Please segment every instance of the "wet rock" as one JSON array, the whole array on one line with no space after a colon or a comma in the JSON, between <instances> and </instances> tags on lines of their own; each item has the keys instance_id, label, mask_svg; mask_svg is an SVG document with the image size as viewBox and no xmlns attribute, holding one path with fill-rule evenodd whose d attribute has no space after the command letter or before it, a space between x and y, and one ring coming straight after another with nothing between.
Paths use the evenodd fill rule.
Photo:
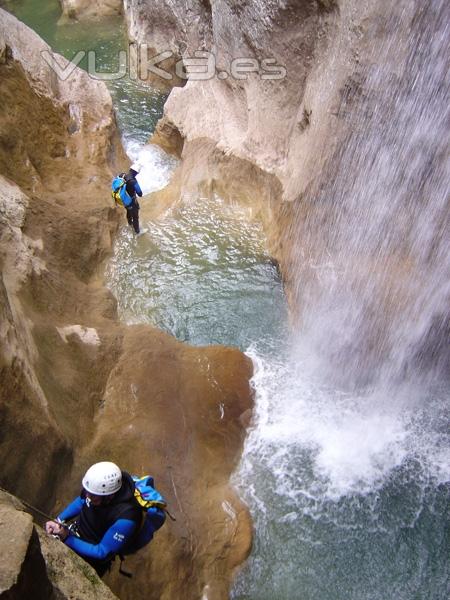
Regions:
<instances>
[{"instance_id":1,"label":"wet rock","mask_svg":"<svg viewBox=\"0 0 450 600\"><path fill-rule=\"evenodd\" d=\"M184 143L184 139L177 127L166 118L162 118L158 122L156 129L149 142L159 145L168 153L180 159L183 149Z\"/></svg>"},{"instance_id":2,"label":"wet rock","mask_svg":"<svg viewBox=\"0 0 450 600\"><path fill-rule=\"evenodd\" d=\"M31 516L25 512L21 504L12 496L0 491L0 598L11 600L30 598L41 600L57 599L62 600L88 599L111 600L117 597L100 580L93 569L68 549L64 544L46 535L40 527L34 524Z\"/></svg>"},{"instance_id":3,"label":"wet rock","mask_svg":"<svg viewBox=\"0 0 450 600\"><path fill-rule=\"evenodd\" d=\"M99 18L109 16L117 16L122 14L123 10L123 0L59 0L63 11L62 21L79 20L86 20L94 18Z\"/></svg>"},{"instance_id":4,"label":"wet rock","mask_svg":"<svg viewBox=\"0 0 450 600\"><path fill-rule=\"evenodd\" d=\"M111 207L110 175L126 162L118 140L110 97L105 87L78 70L64 82L38 55L50 49L34 33L5 12L0 10L0 36L11 49L11 57L0 66L0 91L6 100L1 109L0 182L4 191L0 204L0 333L1 485L53 515L78 493L84 469L99 459L114 459L125 469L139 474L152 473L178 519L175 524L167 523L149 547L128 561L136 576L131 583L112 573L107 582L124 598L145 599L195 597L226 598L232 573L247 555L251 544L251 523L248 513L228 483L239 458L253 401L250 387L251 361L236 350L224 348L191 348L148 326L128 327L118 322L116 302L98 276L111 250L113 236L124 213ZM42 537L36 541L46 564L53 563L54 542ZM48 567L47 575L57 593L70 594L57 574L54 581Z\"/></svg>"}]
</instances>

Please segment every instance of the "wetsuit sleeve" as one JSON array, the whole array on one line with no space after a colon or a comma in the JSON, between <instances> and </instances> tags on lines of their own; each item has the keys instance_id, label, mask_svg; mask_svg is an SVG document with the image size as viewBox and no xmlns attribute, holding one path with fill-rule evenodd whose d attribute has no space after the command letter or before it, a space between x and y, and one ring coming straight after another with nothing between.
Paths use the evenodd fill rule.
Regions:
<instances>
[{"instance_id":1,"label":"wetsuit sleeve","mask_svg":"<svg viewBox=\"0 0 450 600\"><path fill-rule=\"evenodd\" d=\"M134 184L135 190L138 196L141 197L142 197L143 194L139 184L136 179L134 182Z\"/></svg>"},{"instance_id":2,"label":"wetsuit sleeve","mask_svg":"<svg viewBox=\"0 0 450 600\"><path fill-rule=\"evenodd\" d=\"M78 554L85 557L98 560L104 560L109 556L118 553L128 545L132 538L137 526L134 521L119 519L107 530L102 539L98 544L92 544L82 540L74 536L70 535L66 538L65 543Z\"/></svg>"},{"instance_id":3,"label":"wetsuit sleeve","mask_svg":"<svg viewBox=\"0 0 450 600\"><path fill-rule=\"evenodd\" d=\"M81 511L86 501L79 496L74 500L59 514L57 518L62 521L66 521L71 519L78 515Z\"/></svg>"}]
</instances>

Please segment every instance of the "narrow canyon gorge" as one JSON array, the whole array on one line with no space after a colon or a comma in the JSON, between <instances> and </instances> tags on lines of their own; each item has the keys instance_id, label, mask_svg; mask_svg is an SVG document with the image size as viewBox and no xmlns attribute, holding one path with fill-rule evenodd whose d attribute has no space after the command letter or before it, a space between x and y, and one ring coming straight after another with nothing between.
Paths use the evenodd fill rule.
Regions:
<instances>
[{"instance_id":1,"label":"narrow canyon gorge","mask_svg":"<svg viewBox=\"0 0 450 600\"><path fill-rule=\"evenodd\" d=\"M150 222L147 247L124 233L124 216L111 200L111 179L138 156L120 121L121 82L105 81L70 63L13 14L20 2L0 0L0 315L0 459L1 597L238 600L444 599L448 585L449 520L444 508L449 499L448 378L450 371L449 345L448 162L444 130L448 126L447 7L444 2L327 0L64 0L51 4L59 39L99 22L105 29L123 26L129 53L128 69L147 76L136 84L140 120L147 121L145 98L156 89L163 108L151 128L140 130L143 150L159 146L171 171L163 185L151 185L142 199L141 220ZM245 214L245 227L260 227L265 249L257 249L274 294L285 297L287 318L271 296L255 319L270 329L269 312L286 321L282 343L268 356L254 343L183 335L139 315L124 319L126 300L120 297L121 282L108 274L132 247L131 272L145 253L157 255L157 222L198 201L209 209L219 197L223 213ZM80 558L42 531L42 516L33 520L21 500L53 516L79 491L83 471L99 460L112 460L134 474L152 473L176 520L167 522L147 549L126 559L134 578L123 578L115 566L102 583ZM211 314L194 314L207 330L227 312L210 300ZM136 288L160 284L150 260ZM217 233L211 253L224 251ZM160 292L178 282L173 272ZM169 306L167 321L182 320ZM250 327L243 316L236 329ZM238 245L254 230L245 228Z\"/></svg>"}]
</instances>

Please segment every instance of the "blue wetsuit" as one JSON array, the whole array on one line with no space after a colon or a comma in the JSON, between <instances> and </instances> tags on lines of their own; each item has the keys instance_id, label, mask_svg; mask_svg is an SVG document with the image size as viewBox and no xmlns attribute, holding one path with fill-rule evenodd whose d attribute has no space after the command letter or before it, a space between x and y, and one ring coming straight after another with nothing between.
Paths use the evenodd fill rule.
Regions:
<instances>
[{"instance_id":1,"label":"blue wetsuit","mask_svg":"<svg viewBox=\"0 0 450 600\"><path fill-rule=\"evenodd\" d=\"M127 473L123 472L122 487L109 502L100 506L94 506L87 501L83 493L75 499L57 516L60 521L69 521L75 518L77 527L80 537L69 534L65 541L66 545L90 563L97 571L101 575L105 573L115 555L124 552L136 536L142 520L142 512L134 499L134 484L132 479Z\"/></svg>"},{"instance_id":2,"label":"blue wetsuit","mask_svg":"<svg viewBox=\"0 0 450 600\"><path fill-rule=\"evenodd\" d=\"M99 543L95 544L83 540L74 535L69 535L65 541L66 545L80 555L96 560L104 560L122 551L131 541L136 531L137 526L135 522L127 519L119 519L108 529L107 529ZM78 497L57 517L63 521L68 521L79 515L86 501L82 497Z\"/></svg>"}]
</instances>

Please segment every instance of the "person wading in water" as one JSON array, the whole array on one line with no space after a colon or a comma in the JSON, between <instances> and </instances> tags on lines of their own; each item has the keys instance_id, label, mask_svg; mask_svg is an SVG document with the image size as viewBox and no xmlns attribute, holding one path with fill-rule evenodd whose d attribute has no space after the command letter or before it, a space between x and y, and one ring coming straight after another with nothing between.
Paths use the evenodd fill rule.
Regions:
<instances>
[{"instance_id":1,"label":"person wading in water","mask_svg":"<svg viewBox=\"0 0 450 600\"><path fill-rule=\"evenodd\" d=\"M137 196L142 197L142 191L138 182L136 179L136 175L140 172L140 165L136 163L130 166L129 173L124 176L126 183L126 191L132 200L130 205L126 207L127 219L129 225L133 227L136 234L140 235L139 216L140 205L137 200Z\"/></svg>"}]
</instances>

